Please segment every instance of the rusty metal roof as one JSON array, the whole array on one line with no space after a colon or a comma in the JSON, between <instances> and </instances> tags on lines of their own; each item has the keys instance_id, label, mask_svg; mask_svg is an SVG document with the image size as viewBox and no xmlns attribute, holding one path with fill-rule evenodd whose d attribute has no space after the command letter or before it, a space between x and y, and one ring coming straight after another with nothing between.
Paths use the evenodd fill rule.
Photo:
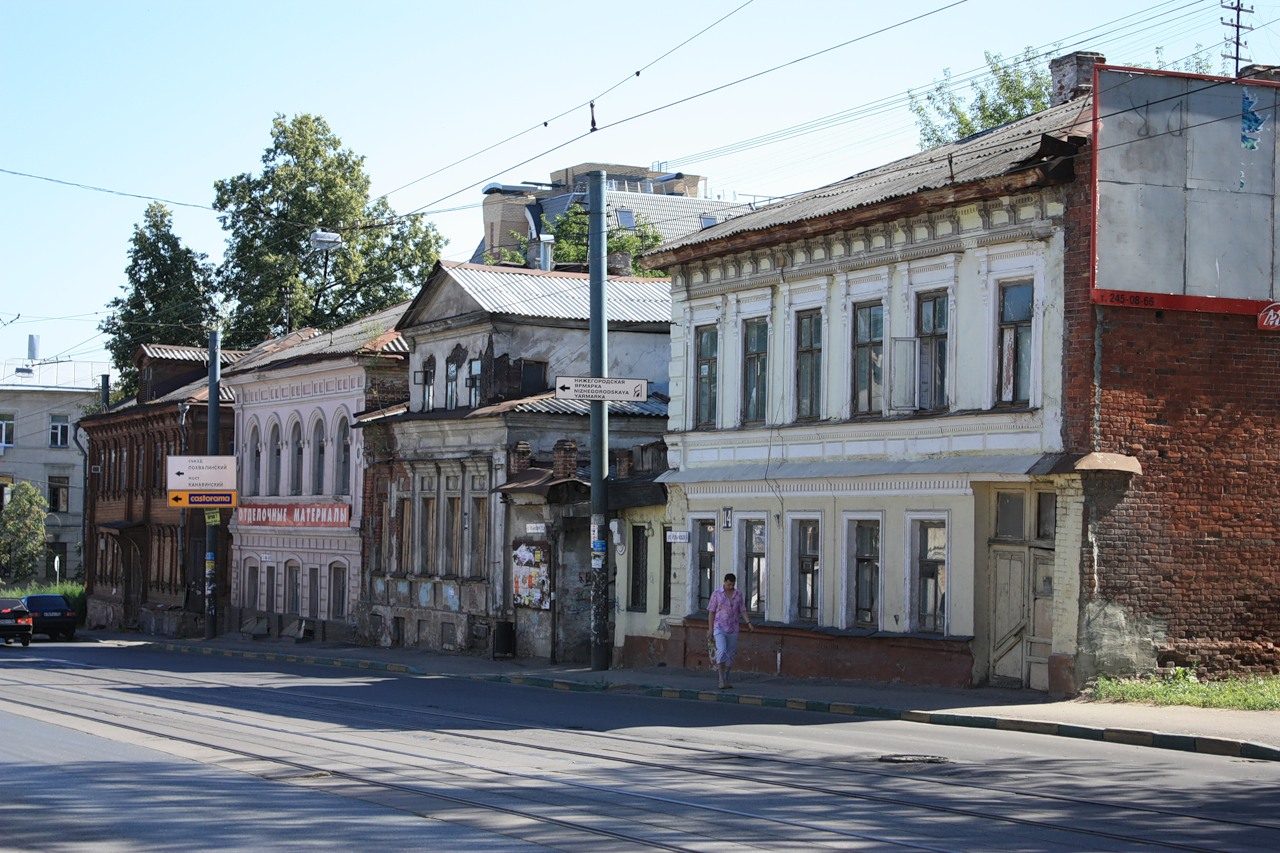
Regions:
<instances>
[{"instance_id":1,"label":"rusty metal roof","mask_svg":"<svg viewBox=\"0 0 1280 853\"><path fill-rule=\"evenodd\" d=\"M438 265L486 311L490 313L543 318L588 320L590 316L589 274L463 263L441 260ZM610 322L671 322L670 280L666 278L609 277L607 281L606 320Z\"/></svg>"},{"instance_id":2,"label":"rusty metal roof","mask_svg":"<svg viewBox=\"0 0 1280 853\"><path fill-rule=\"evenodd\" d=\"M408 356L409 345L394 327L409 303L402 302L328 332L322 332L315 329L305 329L265 342L252 350L227 373L235 374L298 361L313 361L338 358L366 356Z\"/></svg>"},{"instance_id":3,"label":"rusty metal roof","mask_svg":"<svg viewBox=\"0 0 1280 853\"><path fill-rule=\"evenodd\" d=\"M996 128L877 167L832 184L804 192L670 242L646 254L651 257L683 247L716 241L730 236L815 219L908 196L926 190L967 184L1004 175L1022 168L1040 151L1045 135L1058 139L1088 134L1091 120L1091 97L1080 98Z\"/></svg>"}]
</instances>

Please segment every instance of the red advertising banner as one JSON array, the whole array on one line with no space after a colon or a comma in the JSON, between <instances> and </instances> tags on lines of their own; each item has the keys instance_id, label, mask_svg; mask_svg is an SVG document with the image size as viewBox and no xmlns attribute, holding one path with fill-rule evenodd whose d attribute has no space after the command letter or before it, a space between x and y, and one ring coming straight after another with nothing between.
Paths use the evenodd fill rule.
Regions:
<instances>
[{"instance_id":1,"label":"red advertising banner","mask_svg":"<svg viewBox=\"0 0 1280 853\"><path fill-rule=\"evenodd\" d=\"M1273 331L1280 331L1280 302L1273 302L1264 308L1258 315L1258 328L1262 330Z\"/></svg>"},{"instance_id":2,"label":"red advertising banner","mask_svg":"<svg viewBox=\"0 0 1280 853\"><path fill-rule=\"evenodd\" d=\"M240 526L310 527L348 527L350 520L350 505L343 503L328 504L268 505L260 504L239 506L236 512L236 520Z\"/></svg>"}]
</instances>

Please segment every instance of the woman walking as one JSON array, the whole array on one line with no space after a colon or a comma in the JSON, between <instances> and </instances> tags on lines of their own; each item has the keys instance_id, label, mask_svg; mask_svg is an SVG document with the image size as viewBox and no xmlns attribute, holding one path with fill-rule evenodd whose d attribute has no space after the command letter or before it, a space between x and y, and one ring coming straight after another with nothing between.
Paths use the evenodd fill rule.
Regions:
<instances>
[{"instance_id":1,"label":"woman walking","mask_svg":"<svg viewBox=\"0 0 1280 853\"><path fill-rule=\"evenodd\" d=\"M743 594L736 589L736 574L729 573L724 576L723 587L714 591L707 605L708 617L708 641L714 641L715 651L715 665L721 690L732 688L728 680L738 641L740 620L744 620L753 633L754 627L749 618Z\"/></svg>"}]
</instances>

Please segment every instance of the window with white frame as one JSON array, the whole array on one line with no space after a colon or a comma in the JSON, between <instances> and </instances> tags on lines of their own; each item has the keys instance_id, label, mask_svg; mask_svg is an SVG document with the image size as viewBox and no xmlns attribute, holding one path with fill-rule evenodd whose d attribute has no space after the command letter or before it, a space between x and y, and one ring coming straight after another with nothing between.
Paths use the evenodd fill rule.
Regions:
<instances>
[{"instance_id":1,"label":"window with white frame","mask_svg":"<svg viewBox=\"0 0 1280 853\"><path fill-rule=\"evenodd\" d=\"M945 633L946 625L947 557L947 521L940 519L917 519L912 522L912 572L913 626L915 630L924 633Z\"/></svg>"},{"instance_id":2,"label":"window with white frame","mask_svg":"<svg viewBox=\"0 0 1280 853\"><path fill-rule=\"evenodd\" d=\"M294 560L288 560L285 565L285 613L296 615L301 615L301 609L302 591L301 587L302 579L300 563Z\"/></svg>"},{"instance_id":3,"label":"window with white frame","mask_svg":"<svg viewBox=\"0 0 1280 853\"><path fill-rule=\"evenodd\" d=\"M349 495L351 491L351 435L350 426L345 417L341 418L337 430L337 437L335 442L337 453L335 489L335 493L341 495Z\"/></svg>"},{"instance_id":4,"label":"window with white frame","mask_svg":"<svg viewBox=\"0 0 1280 853\"><path fill-rule=\"evenodd\" d=\"M743 368L742 423L747 424L759 424L764 422L766 415L768 343L768 321L764 318L752 318L743 322Z\"/></svg>"},{"instance_id":5,"label":"window with white frame","mask_svg":"<svg viewBox=\"0 0 1280 853\"><path fill-rule=\"evenodd\" d=\"M70 426L70 417L65 414L50 414L49 443L50 448L65 448L69 446Z\"/></svg>"},{"instance_id":6,"label":"window with white frame","mask_svg":"<svg viewBox=\"0 0 1280 853\"><path fill-rule=\"evenodd\" d=\"M259 431L256 423L251 430L248 444L249 466L247 489L249 495L261 495L261 448Z\"/></svg>"},{"instance_id":7,"label":"window with white frame","mask_svg":"<svg viewBox=\"0 0 1280 853\"><path fill-rule=\"evenodd\" d=\"M48 476L48 510L54 512L69 512L70 478L66 476Z\"/></svg>"},{"instance_id":8,"label":"window with white frame","mask_svg":"<svg viewBox=\"0 0 1280 853\"><path fill-rule=\"evenodd\" d=\"M862 628L879 628L879 622L881 571L881 523L879 518L849 519L847 527L847 537L848 570L847 583L850 616L849 625Z\"/></svg>"},{"instance_id":9,"label":"window with white frame","mask_svg":"<svg viewBox=\"0 0 1280 853\"><path fill-rule=\"evenodd\" d=\"M1028 280L1001 283L1000 287L997 365L997 402L1005 404L1027 404L1030 399L1032 368L1032 345L1033 283Z\"/></svg>"},{"instance_id":10,"label":"window with white frame","mask_svg":"<svg viewBox=\"0 0 1280 853\"><path fill-rule=\"evenodd\" d=\"M741 531L738 577L738 588L743 594L747 609L754 614L764 614L766 606L765 596L767 577L767 524L765 519L742 519L740 526Z\"/></svg>"},{"instance_id":11,"label":"window with white frame","mask_svg":"<svg viewBox=\"0 0 1280 853\"><path fill-rule=\"evenodd\" d=\"M290 495L300 496L302 492L303 448L302 428L300 422L295 422L292 427L290 436L291 456L291 462L289 483Z\"/></svg>"},{"instance_id":12,"label":"window with white frame","mask_svg":"<svg viewBox=\"0 0 1280 853\"><path fill-rule=\"evenodd\" d=\"M15 415L12 413L0 413L0 446L14 446L15 440Z\"/></svg>"},{"instance_id":13,"label":"window with white frame","mask_svg":"<svg viewBox=\"0 0 1280 853\"><path fill-rule=\"evenodd\" d=\"M854 414L880 414L883 409L883 372L884 318L883 305L877 301L855 305L853 311L853 354L852 409Z\"/></svg>"},{"instance_id":14,"label":"window with white frame","mask_svg":"<svg viewBox=\"0 0 1280 853\"><path fill-rule=\"evenodd\" d=\"M803 622L816 622L819 615L818 583L820 564L820 520L816 519L793 519L792 579L794 594L794 613L797 620Z\"/></svg>"},{"instance_id":15,"label":"window with white frame","mask_svg":"<svg viewBox=\"0 0 1280 853\"><path fill-rule=\"evenodd\" d=\"M921 294L917 297L916 336L918 343L918 387L917 406L922 410L939 410L947 408L947 390L948 296L944 290Z\"/></svg>"},{"instance_id":16,"label":"window with white frame","mask_svg":"<svg viewBox=\"0 0 1280 853\"><path fill-rule=\"evenodd\" d=\"M718 365L718 331L716 325L699 326L695 331L696 357L695 428L714 428L716 424L718 381L717 375Z\"/></svg>"},{"instance_id":17,"label":"window with white frame","mask_svg":"<svg viewBox=\"0 0 1280 853\"><path fill-rule=\"evenodd\" d=\"M482 363L481 359L473 359L468 362L468 373L465 384L468 390L468 407L477 408L481 401L481 385Z\"/></svg>"},{"instance_id":18,"label":"window with white frame","mask_svg":"<svg viewBox=\"0 0 1280 853\"><path fill-rule=\"evenodd\" d=\"M278 424L273 423L271 428L268 446L269 459L268 470L267 494L273 496L281 495L280 486L282 455L282 446Z\"/></svg>"},{"instance_id":19,"label":"window with white frame","mask_svg":"<svg viewBox=\"0 0 1280 853\"><path fill-rule=\"evenodd\" d=\"M820 309L798 312L796 316L796 420L814 420L821 417L822 327L822 317Z\"/></svg>"},{"instance_id":20,"label":"window with white frame","mask_svg":"<svg viewBox=\"0 0 1280 853\"><path fill-rule=\"evenodd\" d=\"M458 364L450 361L446 366L445 410L451 410L456 409L458 405Z\"/></svg>"},{"instance_id":21,"label":"window with white frame","mask_svg":"<svg viewBox=\"0 0 1280 853\"><path fill-rule=\"evenodd\" d=\"M312 440L312 476L311 491L313 495L320 495L324 493L326 467L325 462L325 427L323 421L317 420L314 426Z\"/></svg>"},{"instance_id":22,"label":"window with white frame","mask_svg":"<svg viewBox=\"0 0 1280 853\"><path fill-rule=\"evenodd\" d=\"M642 524L632 524L630 528L630 578L628 604L628 610L642 612L647 611L648 569L648 528Z\"/></svg>"},{"instance_id":23,"label":"window with white frame","mask_svg":"<svg viewBox=\"0 0 1280 853\"><path fill-rule=\"evenodd\" d=\"M705 610L716 585L715 570L715 519L699 519L694 521L694 540L696 560L695 569L696 573L697 609Z\"/></svg>"},{"instance_id":24,"label":"window with white frame","mask_svg":"<svg viewBox=\"0 0 1280 853\"><path fill-rule=\"evenodd\" d=\"M244 574L243 599L244 607L249 610L257 610L259 598L259 567L255 562L245 561L244 566Z\"/></svg>"},{"instance_id":25,"label":"window with white frame","mask_svg":"<svg viewBox=\"0 0 1280 853\"><path fill-rule=\"evenodd\" d=\"M329 567L329 618L333 620L345 619L347 611L347 567L339 562L332 562Z\"/></svg>"}]
</instances>

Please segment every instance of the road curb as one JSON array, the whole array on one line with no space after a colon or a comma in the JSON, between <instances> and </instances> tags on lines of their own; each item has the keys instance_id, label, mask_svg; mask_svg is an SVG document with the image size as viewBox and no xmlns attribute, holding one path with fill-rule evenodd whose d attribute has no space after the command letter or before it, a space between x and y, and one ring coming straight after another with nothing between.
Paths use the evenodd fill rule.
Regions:
<instances>
[{"instance_id":1,"label":"road curb","mask_svg":"<svg viewBox=\"0 0 1280 853\"><path fill-rule=\"evenodd\" d=\"M897 709L888 707L724 691L613 683L603 679L593 682L529 675L451 674L425 671L407 664L323 655L204 647L174 642L145 641L149 645L171 652L328 666L420 676L429 675L573 692L625 692L649 697L807 711L835 715L968 728L977 728L1064 737L1255 760L1280 761L1280 748L1261 743L1205 736L1164 733L1137 729L1102 727L986 715Z\"/></svg>"}]
</instances>

